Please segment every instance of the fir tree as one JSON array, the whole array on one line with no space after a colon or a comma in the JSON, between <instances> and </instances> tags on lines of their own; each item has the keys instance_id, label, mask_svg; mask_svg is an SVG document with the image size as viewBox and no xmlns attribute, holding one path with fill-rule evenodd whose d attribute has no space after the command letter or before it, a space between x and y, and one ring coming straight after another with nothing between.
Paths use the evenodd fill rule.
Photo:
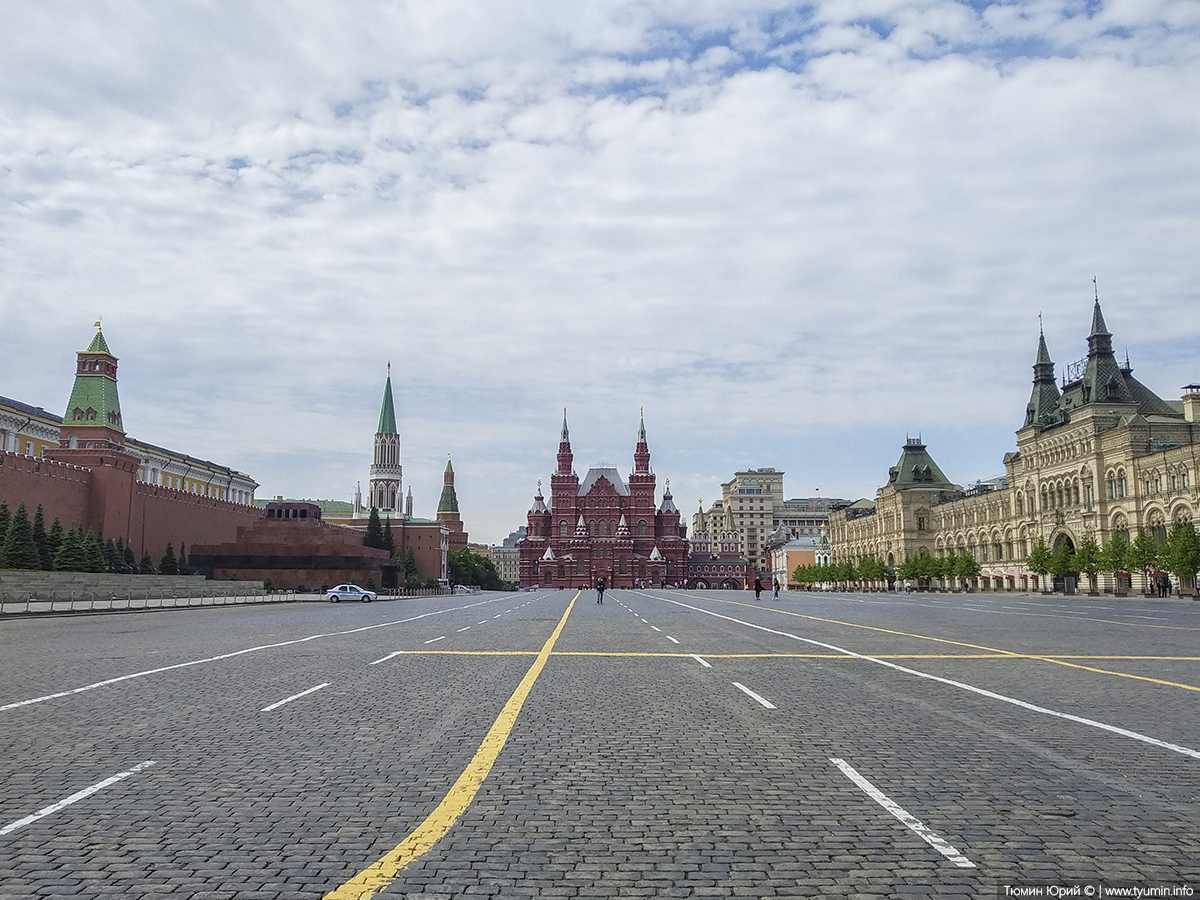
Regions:
<instances>
[{"instance_id":1,"label":"fir tree","mask_svg":"<svg viewBox=\"0 0 1200 900\"><path fill-rule=\"evenodd\" d=\"M39 559L39 567L43 570L52 570L53 558L51 551L49 537L45 528L43 508L39 503L36 511L33 526L33 538L38 551Z\"/></svg>"},{"instance_id":2,"label":"fir tree","mask_svg":"<svg viewBox=\"0 0 1200 900\"><path fill-rule=\"evenodd\" d=\"M185 544L181 541L180 551L177 562L177 575L187 575L191 574L187 560Z\"/></svg>"},{"instance_id":3,"label":"fir tree","mask_svg":"<svg viewBox=\"0 0 1200 900\"><path fill-rule=\"evenodd\" d=\"M88 532L82 541L86 562L85 571L93 573L102 573L106 571L106 561L103 544L101 538L92 532Z\"/></svg>"},{"instance_id":4,"label":"fir tree","mask_svg":"<svg viewBox=\"0 0 1200 900\"><path fill-rule=\"evenodd\" d=\"M395 543L390 521L390 516L384 522L382 537L382 548L388 551L390 557L395 551Z\"/></svg>"},{"instance_id":5,"label":"fir tree","mask_svg":"<svg viewBox=\"0 0 1200 900\"><path fill-rule=\"evenodd\" d=\"M403 563L406 579L411 581L418 579L419 573L413 549L410 545L404 554Z\"/></svg>"},{"instance_id":6,"label":"fir tree","mask_svg":"<svg viewBox=\"0 0 1200 900\"><path fill-rule=\"evenodd\" d=\"M9 524L4 543L5 566L14 569L40 569L40 559L33 535L33 529L24 503L21 503Z\"/></svg>"},{"instance_id":7,"label":"fir tree","mask_svg":"<svg viewBox=\"0 0 1200 900\"><path fill-rule=\"evenodd\" d=\"M87 558L83 546L82 534L79 530L73 527L66 533L56 554L54 560L55 571L87 571Z\"/></svg>"},{"instance_id":8,"label":"fir tree","mask_svg":"<svg viewBox=\"0 0 1200 900\"><path fill-rule=\"evenodd\" d=\"M138 568L139 574L148 575L156 574L151 557L148 551L145 551L140 561Z\"/></svg>"},{"instance_id":9,"label":"fir tree","mask_svg":"<svg viewBox=\"0 0 1200 900\"><path fill-rule=\"evenodd\" d=\"M65 532L57 516L49 529L48 537L48 541L51 558L52 560L56 557L65 537Z\"/></svg>"},{"instance_id":10,"label":"fir tree","mask_svg":"<svg viewBox=\"0 0 1200 900\"><path fill-rule=\"evenodd\" d=\"M104 571L111 573L119 573L120 569L121 559L118 552L115 540L110 538L103 544L104 564Z\"/></svg>"},{"instance_id":11,"label":"fir tree","mask_svg":"<svg viewBox=\"0 0 1200 900\"><path fill-rule=\"evenodd\" d=\"M140 574L135 556L131 546L124 546L123 555L125 566L125 572L132 574Z\"/></svg>"},{"instance_id":12,"label":"fir tree","mask_svg":"<svg viewBox=\"0 0 1200 900\"><path fill-rule=\"evenodd\" d=\"M168 543L164 554L160 562L158 569L159 573L163 575L178 575L178 566L172 545Z\"/></svg>"},{"instance_id":13,"label":"fir tree","mask_svg":"<svg viewBox=\"0 0 1200 900\"><path fill-rule=\"evenodd\" d=\"M5 540L11 519L11 514L6 502L0 502L0 568L6 568L7 564L5 560L4 548Z\"/></svg>"},{"instance_id":14,"label":"fir tree","mask_svg":"<svg viewBox=\"0 0 1200 900\"><path fill-rule=\"evenodd\" d=\"M363 542L364 546L379 549L383 549L383 533L377 507L372 506L370 510L368 522Z\"/></svg>"}]
</instances>

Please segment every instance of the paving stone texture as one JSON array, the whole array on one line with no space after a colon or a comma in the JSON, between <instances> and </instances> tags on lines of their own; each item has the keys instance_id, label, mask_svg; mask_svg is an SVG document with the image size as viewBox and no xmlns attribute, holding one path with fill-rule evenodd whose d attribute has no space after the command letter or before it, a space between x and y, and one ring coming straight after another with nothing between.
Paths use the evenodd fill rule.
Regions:
<instances>
[{"instance_id":1,"label":"paving stone texture","mask_svg":"<svg viewBox=\"0 0 1200 900\"><path fill-rule=\"evenodd\" d=\"M579 597L490 774L452 829L377 895L384 898L669 897L998 897L1007 885L1123 885L1200 888L1200 603L1013 595L785 594L778 603L743 592L609 591L600 606L591 591ZM196 609L169 614L64 617L0 622L0 830L144 761L154 764L0 837L0 900L52 897L241 900L323 897L395 847L439 805L564 614L575 593L556 591L353 604ZM832 761L840 758L974 865L961 868L886 811ZM734 686L736 681L775 705L771 710ZM326 686L268 711L263 709L318 685Z\"/></svg>"}]
</instances>

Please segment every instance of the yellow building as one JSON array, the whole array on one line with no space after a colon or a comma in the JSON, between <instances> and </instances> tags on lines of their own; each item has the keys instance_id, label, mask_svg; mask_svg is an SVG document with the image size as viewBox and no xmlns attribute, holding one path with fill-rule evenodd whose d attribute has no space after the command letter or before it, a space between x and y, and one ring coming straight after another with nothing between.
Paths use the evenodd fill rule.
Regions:
<instances>
[{"instance_id":1,"label":"yellow building","mask_svg":"<svg viewBox=\"0 0 1200 900\"><path fill-rule=\"evenodd\" d=\"M1129 363L1117 363L1098 300L1094 308L1086 358L1067 366L1060 390L1043 334L1039 338L1032 392L1017 438L1017 451L1004 455L1006 477L964 490L946 479L921 443L910 439L873 504L860 502L831 516L831 541L835 561L873 557L894 566L921 554L970 553L982 568L975 585L987 591L1046 588L1026 566L1027 554L1039 537L1053 550L1065 543L1073 550L1088 536L1103 547L1117 531L1131 539L1139 527L1147 528L1161 545L1172 522L1192 521L1200 502L1196 484L1200 455L1200 385L1186 386L1181 401L1166 401L1134 378ZM1112 576L1101 576L1099 589L1112 590Z\"/></svg>"}]
</instances>

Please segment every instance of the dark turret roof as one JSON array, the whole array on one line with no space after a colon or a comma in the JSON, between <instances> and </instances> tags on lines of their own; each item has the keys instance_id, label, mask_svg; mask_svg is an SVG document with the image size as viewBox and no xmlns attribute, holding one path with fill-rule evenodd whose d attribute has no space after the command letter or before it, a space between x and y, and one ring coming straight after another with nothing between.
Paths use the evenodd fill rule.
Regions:
<instances>
[{"instance_id":1,"label":"dark turret roof","mask_svg":"<svg viewBox=\"0 0 1200 900\"><path fill-rule=\"evenodd\" d=\"M903 448L901 457L896 465L889 470L889 485L899 488L914 487L932 487L947 488L953 486L930 456L924 444L918 439L909 438Z\"/></svg>"}]
</instances>

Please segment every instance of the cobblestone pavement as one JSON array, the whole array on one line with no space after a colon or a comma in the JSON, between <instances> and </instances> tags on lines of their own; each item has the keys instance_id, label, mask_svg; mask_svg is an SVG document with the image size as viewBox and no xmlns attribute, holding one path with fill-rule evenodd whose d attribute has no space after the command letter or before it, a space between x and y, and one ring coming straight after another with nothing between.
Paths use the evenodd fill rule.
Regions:
<instances>
[{"instance_id":1,"label":"cobblestone pavement","mask_svg":"<svg viewBox=\"0 0 1200 900\"><path fill-rule=\"evenodd\" d=\"M432 846L376 885L379 897L1000 897L1031 886L1168 888L1177 897L1200 886L1200 602L993 595L785 594L778 603L743 592L621 591L582 593L563 621L574 592L488 594L369 604L297 604L196 609L165 615L84 616L0 622L0 898L322 898L440 819L450 827ZM484 739L537 661L544 662L492 767L457 819L441 814L451 787L492 745Z\"/></svg>"}]
</instances>

